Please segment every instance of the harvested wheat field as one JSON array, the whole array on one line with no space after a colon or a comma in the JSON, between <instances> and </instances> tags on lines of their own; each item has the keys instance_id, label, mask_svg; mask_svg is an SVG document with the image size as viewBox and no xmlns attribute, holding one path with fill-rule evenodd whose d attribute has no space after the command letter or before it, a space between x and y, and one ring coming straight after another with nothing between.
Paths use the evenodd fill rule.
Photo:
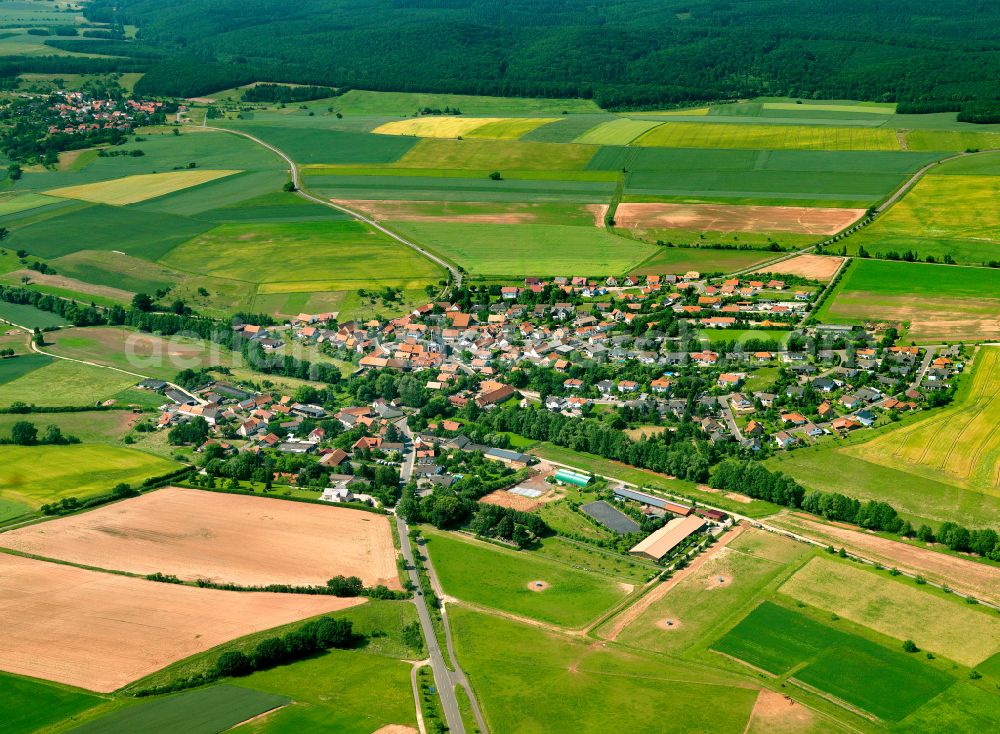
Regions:
<instances>
[{"instance_id":1,"label":"harvested wheat field","mask_svg":"<svg viewBox=\"0 0 1000 734\"><path fill-rule=\"evenodd\" d=\"M171 664L232 639L324 613L333 612L365 603L361 598L222 591L148 581L0 553L0 596L5 642L0 649L0 670L49 680L107 693Z\"/></svg>"},{"instance_id":2,"label":"harvested wheat field","mask_svg":"<svg viewBox=\"0 0 1000 734\"><path fill-rule=\"evenodd\" d=\"M846 258L808 254L802 254L769 266L764 270L756 272L765 272L775 274L789 274L820 281L830 281Z\"/></svg>"},{"instance_id":3,"label":"harvested wheat field","mask_svg":"<svg viewBox=\"0 0 1000 734\"><path fill-rule=\"evenodd\" d=\"M617 226L633 229L676 229L730 232L783 232L807 234L835 234L855 221L865 213L864 209L709 204L645 203L622 203L617 208L615 218Z\"/></svg>"},{"instance_id":4,"label":"harvested wheat field","mask_svg":"<svg viewBox=\"0 0 1000 734\"><path fill-rule=\"evenodd\" d=\"M30 526L0 535L0 546L32 554L94 567L143 574L160 572L188 580L206 579L219 583L229 582L248 586L274 584L321 585L334 575L359 576L367 586L381 584L400 589L389 522L386 516L357 510L266 498L170 487L80 514Z\"/></svg>"},{"instance_id":5,"label":"harvested wheat field","mask_svg":"<svg viewBox=\"0 0 1000 734\"><path fill-rule=\"evenodd\" d=\"M92 183L54 189L48 192L49 195L86 201L94 203L121 206L144 201L239 173L239 170L216 170L198 169L149 174L142 174Z\"/></svg>"}]
</instances>

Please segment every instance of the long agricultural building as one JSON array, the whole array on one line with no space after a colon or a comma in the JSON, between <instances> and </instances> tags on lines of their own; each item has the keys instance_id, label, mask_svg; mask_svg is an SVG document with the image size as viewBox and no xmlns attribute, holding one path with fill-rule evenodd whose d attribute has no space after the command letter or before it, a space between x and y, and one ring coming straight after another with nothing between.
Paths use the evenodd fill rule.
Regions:
<instances>
[{"instance_id":1,"label":"long agricultural building","mask_svg":"<svg viewBox=\"0 0 1000 734\"><path fill-rule=\"evenodd\" d=\"M632 555L643 557L657 562L661 560L688 537L702 529L707 524L704 519L695 515L684 517L679 517L670 521L663 527L656 531L628 551Z\"/></svg>"},{"instance_id":2,"label":"long agricultural building","mask_svg":"<svg viewBox=\"0 0 1000 734\"><path fill-rule=\"evenodd\" d=\"M689 516L693 511L693 507L679 503L670 501L660 497L640 491L623 488L616 488L613 493L618 497L641 503L649 506L667 511L680 516Z\"/></svg>"}]
</instances>

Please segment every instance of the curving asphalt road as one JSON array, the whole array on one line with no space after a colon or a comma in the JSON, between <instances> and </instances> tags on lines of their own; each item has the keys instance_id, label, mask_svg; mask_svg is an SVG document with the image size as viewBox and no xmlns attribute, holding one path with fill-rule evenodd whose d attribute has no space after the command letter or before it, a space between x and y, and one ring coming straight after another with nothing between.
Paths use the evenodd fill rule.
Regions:
<instances>
[{"instance_id":1,"label":"curving asphalt road","mask_svg":"<svg viewBox=\"0 0 1000 734\"><path fill-rule=\"evenodd\" d=\"M303 189L300 171L296 162L282 150L247 132L232 129L203 125L203 129L225 132L244 137L269 150L285 161L288 166L297 195L310 201L344 213L370 226L446 269L450 274L451 281L456 289L462 286L462 272L455 266L417 244L405 238L359 212L314 195Z\"/></svg>"}]
</instances>

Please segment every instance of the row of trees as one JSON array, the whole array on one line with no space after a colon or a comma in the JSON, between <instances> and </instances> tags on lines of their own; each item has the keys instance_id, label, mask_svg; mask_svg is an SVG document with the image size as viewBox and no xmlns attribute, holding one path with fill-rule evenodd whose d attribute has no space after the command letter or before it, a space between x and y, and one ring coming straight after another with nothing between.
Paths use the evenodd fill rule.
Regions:
<instances>
[{"instance_id":1,"label":"row of trees","mask_svg":"<svg viewBox=\"0 0 1000 734\"><path fill-rule=\"evenodd\" d=\"M851 523L866 529L888 532L906 537L914 537L924 542L939 542L956 551L974 553L1000 562L1000 539L993 529L971 530L952 522L943 523L936 534L926 523L917 528L899 516L898 511L888 503L871 500L863 502L839 493L807 491L792 478L780 472L772 472L756 461L722 461L713 471L710 480L711 487L738 492L755 498L798 509L836 521Z\"/></svg>"},{"instance_id":2,"label":"row of trees","mask_svg":"<svg viewBox=\"0 0 1000 734\"><path fill-rule=\"evenodd\" d=\"M63 434L59 426L52 424L48 425L40 437L37 426L29 421L17 421L11 426L9 439L0 439L0 443L7 443L22 446L49 445L64 445L80 443L80 439L75 436Z\"/></svg>"}]
</instances>

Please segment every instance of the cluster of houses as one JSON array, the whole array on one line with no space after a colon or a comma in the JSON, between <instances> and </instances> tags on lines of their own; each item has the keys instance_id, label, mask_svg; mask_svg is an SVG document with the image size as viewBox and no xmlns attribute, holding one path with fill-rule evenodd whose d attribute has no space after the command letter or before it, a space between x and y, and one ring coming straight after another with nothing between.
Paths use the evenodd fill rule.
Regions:
<instances>
[{"instance_id":1,"label":"cluster of houses","mask_svg":"<svg viewBox=\"0 0 1000 734\"><path fill-rule=\"evenodd\" d=\"M103 129L113 129L128 131L139 125L146 123L150 117L162 112L163 102L129 99L122 102L110 99L95 99L79 91L57 91L62 100L51 105L50 110L61 122L51 124L48 129L49 134L60 133L71 134Z\"/></svg>"}]
</instances>

